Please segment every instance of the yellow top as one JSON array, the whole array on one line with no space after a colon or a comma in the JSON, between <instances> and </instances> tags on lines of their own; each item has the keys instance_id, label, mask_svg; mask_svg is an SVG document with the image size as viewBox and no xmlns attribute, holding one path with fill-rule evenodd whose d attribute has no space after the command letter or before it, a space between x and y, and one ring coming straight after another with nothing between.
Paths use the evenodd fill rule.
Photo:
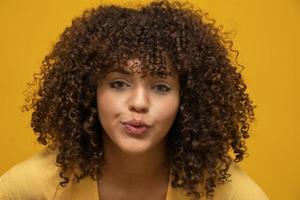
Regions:
<instances>
[{"instance_id":1,"label":"yellow top","mask_svg":"<svg viewBox=\"0 0 300 200\"><path fill-rule=\"evenodd\" d=\"M14 166L0 177L0 200L88 200L99 200L98 195L97 182L88 177L83 179L78 183L73 182L64 188L59 185L59 176L60 168L55 165L56 153L45 148L41 151L33 155L28 159ZM241 170L237 164L233 163L230 168L231 177L229 178L233 181L224 183L216 186L214 196L214 200L268 200L268 198L260 188L245 172ZM183 189L172 188L170 182L169 183L166 200L188 200Z\"/></svg>"}]
</instances>

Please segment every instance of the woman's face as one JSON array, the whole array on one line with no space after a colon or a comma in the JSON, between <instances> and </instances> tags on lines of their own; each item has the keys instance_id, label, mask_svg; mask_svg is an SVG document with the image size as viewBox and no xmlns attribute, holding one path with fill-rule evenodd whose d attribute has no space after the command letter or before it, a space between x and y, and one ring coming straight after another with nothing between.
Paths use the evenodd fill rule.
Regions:
<instances>
[{"instance_id":1,"label":"woman's face","mask_svg":"<svg viewBox=\"0 0 300 200\"><path fill-rule=\"evenodd\" d=\"M104 130L103 137L104 147L117 148L123 152L131 155L146 152L155 148L164 146L166 141L166 136L176 116L179 105L179 80L177 74L174 76L168 76L168 78L161 78L157 76L148 75L142 78L139 73L129 74L123 73L117 70L108 73L103 80L100 81L97 88L97 104L99 119ZM149 125L147 128L139 128L135 125L129 125L125 122L135 120L139 122L143 122ZM140 62L138 59L128 60L128 65L123 68L125 71L129 71L129 67L134 64L139 66ZM169 65L167 70L174 72L174 68Z\"/></svg>"}]
</instances>

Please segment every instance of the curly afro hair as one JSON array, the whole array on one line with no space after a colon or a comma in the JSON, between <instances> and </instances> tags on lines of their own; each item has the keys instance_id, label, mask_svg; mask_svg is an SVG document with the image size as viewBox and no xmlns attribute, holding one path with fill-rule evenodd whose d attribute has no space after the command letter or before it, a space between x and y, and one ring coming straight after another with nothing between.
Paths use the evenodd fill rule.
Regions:
<instances>
[{"instance_id":1,"label":"curly afro hair","mask_svg":"<svg viewBox=\"0 0 300 200\"><path fill-rule=\"evenodd\" d=\"M249 137L249 123L254 121L254 106L246 91L246 85L237 69L242 66L237 63L238 51L232 49L232 40L226 37L226 32L222 32L222 26L216 26L215 20L209 19L207 14L199 9L195 9L187 3L176 2L171 3L166 0L159 0L136 8L122 7L114 5L103 5L85 10L81 16L73 19L72 25L66 28L48 55L46 55L41 65L41 72L34 75L34 79L28 86L32 91L27 95L23 107L23 111L32 110L31 126L36 134L38 142L58 150L56 161L61 170L61 186L65 186L70 180L66 172L73 171L78 182L87 175L96 180L102 176L101 168L104 164L102 154L102 139L101 135L102 127L98 118L96 102L96 90L98 81L114 66L121 66L128 60L132 58L138 58L142 61L144 70L161 76L165 69L164 52L178 71L180 78L180 106L175 120L168 134L168 151L171 163L172 175L172 187L179 187L184 189L198 200L204 194L208 197L212 197L217 182L223 183L230 180L229 167L232 161L239 162L247 155L245 143L245 139ZM197 189L196 184L202 184L204 189L203 193ZM230 155L230 150L235 154L234 160Z\"/></svg>"}]
</instances>

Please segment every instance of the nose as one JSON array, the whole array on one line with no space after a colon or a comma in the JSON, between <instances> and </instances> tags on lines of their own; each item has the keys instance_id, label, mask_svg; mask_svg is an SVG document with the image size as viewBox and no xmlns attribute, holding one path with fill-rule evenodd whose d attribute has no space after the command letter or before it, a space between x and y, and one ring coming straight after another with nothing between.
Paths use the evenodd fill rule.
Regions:
<instances>
[{"instance_id":1,"label":"nose","mask_svg":"<svg viewBox=\"0 0 300 200\"><path fill-rule=\"evenodd\" d=\"M144 86L140 86L132 93L131 98L129 102L129 110L135 112L144 112L142 113L148 112L149 108L149 99L147 91L142 87Z\"/></svg>"}]
</instances>

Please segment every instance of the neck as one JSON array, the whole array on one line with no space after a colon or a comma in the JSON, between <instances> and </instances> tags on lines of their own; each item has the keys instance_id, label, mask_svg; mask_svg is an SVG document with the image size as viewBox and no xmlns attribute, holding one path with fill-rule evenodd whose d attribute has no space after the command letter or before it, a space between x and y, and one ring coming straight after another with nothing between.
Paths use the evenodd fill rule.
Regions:
<instances>
[{"instance_id":1,"label":"neck","mask_svg":"<svg viewBox=\"0 0 300 200\"><path fill-rule=\"evenodd\" d=\"M111 143L111 141L105 136L103 139L103 145L105 164L102 169L104 175L103 179L110 181L115 181L115 184L121 185L140 186L150 183L164 182L168 181L169 177L169 171L170 167L167 152L166 139L162 140L156 147L146 152L138 154L130 155L132 154L127 154Z\"/></svg>"}]
</instances>

